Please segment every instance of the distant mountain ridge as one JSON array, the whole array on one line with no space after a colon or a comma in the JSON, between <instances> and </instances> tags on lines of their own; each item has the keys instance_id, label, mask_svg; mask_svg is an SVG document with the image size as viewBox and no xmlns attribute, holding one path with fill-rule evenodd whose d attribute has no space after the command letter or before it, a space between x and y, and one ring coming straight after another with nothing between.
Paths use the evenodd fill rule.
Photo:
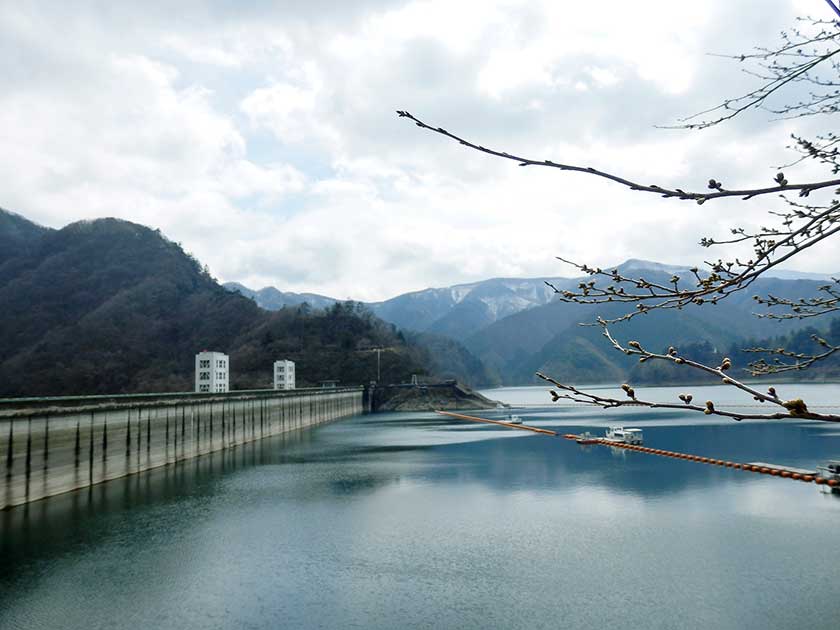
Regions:
<instances>
[{"instance_id":1,"label":"distant mountain ridge","mask_svg":"<svg viewBox=\"0 0 840 630\"><path fill-rule=\"evenodd\" d=\"M583 322L593 322L598 315L609 318L624 314L632 305L624 304L584 305L559 302L547 281L561 290L576 288L583 278L501 278L412 292L367 305L380 317L406 330L442 335L459 341L484 364L491 379L508 384L531 383L535 371L554 373L577 381L600 382L621 379L635 369L633 363L606 345L598 329L578 326ZM758 308L752 298L753 292L795 298L816 294L818 286L831 279L830 275L778 271L761 278L753 284L749 292L735 293L713 306L647 314L615 328L621 338L635 338L661 350L671 343L690 344L710 343L713 347L728 348L741 339L784 335L802 328L805 324L797 320L780 321L753 317L753 312ZM631 258L615 268L622 274L668 284L671 275L689 273L689 267Z\"/></svg>"},{"instance_id":2,"label":"distant mountain ridge","mask_svg":"<svg viewBox=\"0 0 840 630\"><path fill-rule=\"evenodd\" d=\"M422 332L433 332L455 337L470 333L477 323L487 324L522 310L547 303L553 299L554 293L544 282L568 281L568 279L547 278L498 278L440 288L431 288L399 295L386 301L364 303L378 316L402 328ZM319 294L284 292L272 287L255 290L236 282L226 282L223 286L252 299L261 307L268 310L277 310L286 306L296 306L307 303L314 308L324 308L341 300ZM464 317L473 321L467 329L460 321Z\"/></svg>"},{"instance_id":3,"label":"distant mountain ridge","mask_svg":"<svg viewBox=\"0 0 840 630\"><path fill-rule=\"evenodd\" d=\"M629 259L617 267L624 272L655 271L669 273L683 273L689 271L691 267L688 265L683 266L667 264L641 259ZM780 270L773 268L763 274L763 278L772 278L790 280L803 280L830 281L835 278L840 277L840 272L836 273L824 273L804 272L792 270ZM608 267L609 270L615 267Z\"/></svg>"},{"instance_id":4,"label":"distant mountain ridge","mask_svg":"<svg viewBox=\"0 0 840 630\"><path fill-rule=\"evenodd\" d=\"M598 327L580 326L580 323L593 323L599 316L609 320L625 313L634 305L617 303L593 305L554 302L524 311L492 323L462 341L503 382L513 384L533 383L533 374L538 371L576 382L604 382L606 375L627 375L634 366L633 362L609 346ZM612 334L625 342L631 338L661 353L670 345L709 343L716 348L729 348L740 340L788 334L804 327L807 323L795 319L781 320L756 318L753 314L758 308L752 298L752 294L771 294L792 299L815 295L822 282L811 280L786 280L774 278L760 278L745 292L735 293L715 305L690 306L681 310L653 311L612 327ZM645 270L644 276L648 281L666 283L673 272Z\"/></svg>"},{"instance_id":5,"label":"distant mountain ridge","mask_svg":"<svg viewBox=\"0 0 840 630\"><path fill-rule=\"evenodd\" d=\"M485 327L514 314L555 301L555 292L545 283L550 283L561 290L576 287L583 277L538 277L534 278L495 278L445 287L431 288L405 293L383 301L365 303L377 316L406 330L440 334L463 341ZM307 303L314 308L325 308L342 300L317 294L284 292L272 287L254 290L235 282L227 282L223 286L251 298L262 308L270 310ZM603 269L617 269L623 274L633 277L644 274L671 274L687 273L691 267L661 263L640 259L629 259L623 263ZM840 274L823 274L793 271L770 270L765 279L827 281Z\"/></svg>"},{"instance_id":6,"label":"distant mountain ridge","mask_svg":"<svg viewBox=\"0 0 840 630\"><path fill-rule=\"evenodd\" d=\"M222 285L229 290L238 292L244 296L253 300L262 308L269 310L278 310L287 306L299 306L305 303L316 309L326 308L340 301L329 297L311 293L303 293L283 292L273 287L267 287L257 290L253 290L237 282L227 282Z\"/></svg>"},{"instance_id":7,"label":"distant mountain ridge","mask_svg":"<svg viewBox=\"0 0 840 630\"><path fill-rule=\"evenodd\" d=\"M413 330L443 334L456 339L463 339L477 330L515 313L551 302L554 298L554 291L546 285L546 281L561 282L559 278L495 278L487 280L437 289L430 289L404 294L389 300L368 304L378 316L399 326Z\"/></svg>"}]
</instances>

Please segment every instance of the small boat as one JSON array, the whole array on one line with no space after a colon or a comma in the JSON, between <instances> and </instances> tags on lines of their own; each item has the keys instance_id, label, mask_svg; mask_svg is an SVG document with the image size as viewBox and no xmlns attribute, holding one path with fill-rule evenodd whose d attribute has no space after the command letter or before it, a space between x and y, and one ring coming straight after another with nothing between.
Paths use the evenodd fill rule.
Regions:
<instances>
[{"instance_id":1,"label":"small boat","mask_svg":"<svg viewBox=\"0 0 840 630\"><path fill-rule=\"evenodd\" d=\"M627 428L617 426L607 428L605 439L610 441L628 444L643 444L643 439L642 430L638 428Z\"/></svg>"},{"instance_id":2,"label":"small boat","mask_svg":"<svg viewBox=\"0 0 840 630\"><path fill-rule=\"evenodd\" d=\"M828 480L832 479L840 482L840 460L831 460L821 466L817 466L817 474L822 478Z\"/></svg>"},{"instance_id":3,"label":"small boat","mask_svg":"<svg viewBox=\"0 0 840 630\"><path fill-rule=\"evenodd\" d=\"M516 415L510 414L505 421L506 422L510 424L513 424L518 425L522 424L522 420L520 416Z\"/></svg>"},{"instance_id":4,"label":"small boat","mask_svg":"<svg viewBox=\"0 0 840 630\"><path fill-rule=\"evenodd\" d=\"M579 444L594 444L598 443L599 439L588 431L581 434L579 434L575 441Z\"/></svg>"},{"instance_id":5,"label":"small boat","mask_svg":"<svg viewBox=\"0 0 840 630\"><path fill-rule=\"evenodd\" d=\"M833 484L832 486L824 485L820 485L820 491L827 494L840 495L840 466L840 460L830 460L824 464L816 467L818 477Z\"/></svg>"}]
</instances>

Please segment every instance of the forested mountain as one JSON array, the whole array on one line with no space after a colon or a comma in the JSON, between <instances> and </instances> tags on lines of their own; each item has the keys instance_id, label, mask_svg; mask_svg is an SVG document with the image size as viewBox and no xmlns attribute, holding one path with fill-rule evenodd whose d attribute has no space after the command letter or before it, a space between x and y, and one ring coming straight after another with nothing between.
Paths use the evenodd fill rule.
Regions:
<instances>
[{"instance_id":1,"label":"forested mountain","mask_svg":"<svg viewBox=\"0 0 840 630\"><path fill-rule=\"evenodd\" d=\"M598 327L583 326L579 323L592 323L599 316L609 319L627 312L627 304L583 305L555 302L518 313L486 327L465 340L465 345L489 367L504 383L532 383L534 372L541 371L563 379L578 382L613 382L625 377L634 365L627 357L611 348ZM771 293L780 297L796 297L814 295L821 283L809 280L786 280L766 278L755 282L750 293L734 294L716 305L679 310L653 311L616 325L611 330L621 340L634 339L653 349L662 350L670 345L709 344L715 348L728 350L744 340L788 334L804 326L799 320L759 319L752 314L758 309L751 295ZM652 271L644 275L649 281L667 281L671 272Z\"/></svg>"},{"instance_id":2,"label":"forested mountain","mask_svg":"<svg viewBox=\"0 0 840 630\"><path fill-rule=\"evenodd\" d=\"M35 246L42 236L49 232L49 229L31 222L19 215L0 208L0 264L14 256L18 256L29 251Z\"/></svg>"},{"instance_id":3,"label":"forested mountain","mask_svg":"<svg viewBox=\"0 0 840 630\"><path fill-rule=\"evenodd\" d=\"M598 329L578 324L595 321L597 316L612 318L626 312L627 305L582 305L557 302L553 291L545 284L546 279L561 290L576 287L583 279L555 278L515 279L507 278L408 293L368 306L381 317L405 329L448 337L464 344L469 352L460 349L441 353L452 364L463 370L475 365L474 382L487 383L523 384L534 382L534 373L539 370L574 382L614 382L640 373L634 363L610 347ZM620 339L636 339L654 348L666 347L671 344L730 351L750 338L766 338L788 334L804 326L799 320L782 321L756 318L753 313L761 308L752 299L753 293L793 298L814 295L827 276L794 272L776 272L786 278L766 277L754 282L750 291L733 294L716 305L673 311L654 311L613 328ZM617 267L623 275L667 283L672 274L689 274L688 268L632 258ZM442 352L443 346L439 341L429 346ZM663 378L672 379L678 377L663 373ZM651 370L649 378L655 379L657 373ZM257 295L256 302L266 305ZM411 338L431 338L415 335Z\"/></svg>"},{"instance_id":4,"label":"forested mountain","mask_svg":"<svg viewBox=\"0 0 840 630\"><path fill-rule=\"evenodd\" d=\"M411 344L423 349L426 354L431 373L440 378L448 380L453 379L476 386L494 386L501 385L502 381L495 372L488 370L484 363L472 353L462 344L446 336L433 333L420 333L409 331L403 331L404 336Z\"/></svg>"},{"instance_id":5,"label":"forested mountain","mask_svg":"<svg viewBox=\"0 0 840 630\"><path fill-rule=\"evenodd\" d=\"M420 352L431 374L440 379L455 379L463 383L474 386L500 385L501 381L494 371L487 370L484 364L461 343L446 335L429 332L420 333L406 329L402 338ZM357 302L341 302L332 298L309 293L301 293L281 292L271 286L255 292L235 282L229 282L222 285L227 289L247 297L255 302L261 308L274 311L284 311L290 308L296 308L302 312L309 312L316 317L320 316L318 310L333 309L342 304L351 304L359 311L360 316L371 317L374 312L370 305Z\"/></svg>"},{"instance_id":6,"label":"forested mountain","mask_svg":"<svg viewBox=\"0 0 840 630\"><path fill-rule=\"evenodd\" d=\"M431 288L399 295L384 301L366 303L376 315L402 329L440 334L463 341L487 327L510 316L554 301L555 293L545 282L549 282L561 290L576 287L582 278L545 277L541 278L495 278L477 282L440 288ZM307 303L314 308L323 308L339 300L317 294L284 292L272 287L254 290L234 282L227 282L225 286L255 300L260 307L270 310ZM668 277L672 274L689 273L688 267L637 259L630 259L615 267L622 273L629 276ZM771 270L763 281L774 287L797 287L777 280L823 282L830 279L832 275ZM805 285L808 290L814 285Z\"/></svg>"},{"instance_id":7,"label":"forested mountain","mask_svg":"<svg viewBox=\"0 0 840 630\"><path fill-rule=\"evenodd\" d=\"M251 300L223 288L203 270L199 262L156 231L129 222L113 219L77 222L59 230L45 230L15 215L3 213L0 234L4 258L0 266L0 396L112 393L148 391L180 391L192 389L194 353L203 349L224 351L231 355L232 388L267 387L270 383L272 361L283 357L297 362L298 386L312 385L327 378L350 384L364 383L376 377L376 362L368 348L382 347L382 381L406 382L413 373L426 374L431 361L427 350L407 343L393 325L384 323L358 304L337 304L321 312L299 307L270 313L261 309Z\"/></svg>"},{"instance_id":8,"label":"forested mountain","mask_svg":"<svg viewBox=\"0 0 840 630\"><path fill-rule=\"evenodd\" d=\"M809 355L819 354L825 350L812 336L816 335L835 345L840 344L840 318L833 318L826 329L818 329L810 325L788 333L765 338L746 338L737 340L726 347L716 347L707 341L680 346L681 353L705 364L715 366L720 364L724 357L729 357L735 369L736 375L743 377L750 363L762 357L769 363L774 362L771 356L746 351L751 348L784 348L789 351ZM696 373L690 374L674 365L658 362L647 362L643 365L635 363L626 375L627 379L639 384L650 383L663 384L684 382L688 376L693 380L704 380L704 375ZM784 378L792 378L797 380L836 381L840 378L840 356L834 354L802 371L791 371L784 373ZM717 382L714 377L709 376L706 380ZM771 376L766 378L778 380L779 376ZM792 359L786 358L785 362L792 362Z\"/></svg>"},{"instance_id":9,"label":"forested mountain","mask_svg":"<svg viewBox=\"0 0 840 630\"><path fill-rule=\"evenodd\" d=\"M303 293L283 292L273 287L268 287L258 290L253 290L237 282L227 282L222 285L229 290L238 292L254 301L262 308L269 310L278 310L285 307L307 304L311 307L317 309L327 308L340 301L333 298L311 293Z\"/></svg>"}]
</instances>

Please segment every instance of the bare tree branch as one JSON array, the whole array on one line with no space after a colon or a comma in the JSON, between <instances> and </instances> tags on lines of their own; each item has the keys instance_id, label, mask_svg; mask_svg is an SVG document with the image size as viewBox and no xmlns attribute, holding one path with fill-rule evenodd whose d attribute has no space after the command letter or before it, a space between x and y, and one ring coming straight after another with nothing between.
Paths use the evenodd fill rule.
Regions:
<instances>
[{"instance_id":1,"label":"bare tree branch","mask_svg":"<svg viewBox=\"0 0 840 630\"><path fill-rule=\"evenodd\" d=\"M728 190L714 179L709 180L708 188L715 192L694 192L676 188L671 189L654 184L642 184L608 172L589 167L561 163L551 160L538 160L488 148L471 142L440 127L435 127L424 122L407 111L397 110L398 116L410 119L419 127L450 138L467 147L486 154L517 162L521 166L540 166L554 168L563 171L579 172L603 178L615 182L633 190L656 194L666 198L674 198L682 200L691 200L701 204L709 200L730 197L739 197L745 200L758 196L789 191L799 191L800 196L808 196L812 191L840 186L840 179L833 179L817 182L790 184L781 173L776 176L777 185L763 188Z\"/></svg>"},{"instance_id":2,"label":"bare tree branch","mask_svg":"<svg viewBox=\"0 0 840 630\"><path fill-rule=\"evenodd\" d=\"M764 228L757 233L748 233L742 229L733 229L736 238L724 242L705 237L701 242L705 247L748 240L753 241L754 257L744 262L737 258L733 261L707 261L708 271L703 273L698 267L690 269L688 279L675 273L666 284L639 277L633 278L620 273L618 269L606 270L558 257L561 261L596 279L580 282L577 290L561 289L549 282L545 283L556 292L559 301L584 304L626 303L635 305L635 309L609 321L611 323L627 320L655 309L662 310L681 309L687 306L714 305L731 294L745 289L766 272L803 251L840 232L840 201L827 207L805 207L798 204L789 212L783 215L782 226L777 229ZM832 287L827 286L822 289L827 298L804 298L802 303L787 303L781 298L772 299L755 296L756 301L769 307L791 306L794 310L790 317L803 317L809 312L833 310L837 298ZM786 316L776 313L764 315L773 318L782 318Z\"/></svg>"},{"instance_id":3,"label":"bare tree branch","mask_svg":"<svg viewBox=\"0 0 840 630\"><path fill-rule=\"evenodd\" d=\"M756 295L752 298L759 304L765 305L769 308L776 307L784 307L790 312L778 313L760 313L756 315L761 318L778 319L804 319L822 316L831 313L840 311L840 279L832 278L833 284L818 286L818 291L824 295L809 297L803 297L796 299L792 299L769 295L765 297Z\"/></svg>"},{"instance_id":4,"label":"bare tree branch","mask_svg":"<svg viewBox=\"0 0 840 630\"><path fill-rule=\"evenodd\" d=\"M749 371L754 376L804 370L810 367L815 363L825 360L840 350L840 346L835 346L819 335L813 334L811 339L826 350L820 353L812 354L790 351L783 348L767 348L759 347L747 348L743 351L754 353L762 353L774 356L773 362L769 363L763 358L749 364ZM777 357L784 357L793 361L784 361Z\"/></svg>"},{"instance_id":5,"label":"bare tree branch","mask_svg":"<svg viewBox=\"0 0 840 630\"><path fill-rule=\"evenodd\" d=\"M840 53L840 32L837 21L806 18L799 18L808 26L781 33L782 45L771 49L759 47L753 53L734 55L716 55L755 65L756 69L745 69L744 73L762 80L761 85L740 96L726 100L722 103L681 120L681 124L666 128L704 129L729 120L750 109L762 108L783 118L793 118L837 112L840 105L840 94L836 90L838 83L834 78L826 79L814 71L828 67L832 78L837 76L838 65L836 56ZM806 99L773 107L767 105L767 101L789 85L808 84L814 87ZM696 122L689 122L716 112L724 112L716 116ZM835 12L837 7L828 2Z\"/></svg>"},{"instance_id":6,"label":"bare tree branch","mask_svg":"<svg viewBox=\"0 0 840 630\"><path fill-rule=\"evenodd\" d=\"M634 388L627 384L621 386L627 397L622 400L584 391L568 384L562 383L540 372L535 373L538 377L554 385L563 392L551 391L553 401L564 399L608 409L629 406L639 406L651 408L686 409L701 412L707 415L716 415L737 420L751 419L772 420L797 418L833 422L840 422L840 415L817 413L809 410L806 403L801 399L782 400L773 387L764 392L749 386L729 374L732 367L731 361L725 357L718 368L709 366L680 355L676 348L671 347L666 354L652 352L646 349L638 341L629 341L625 346L618 342L610 332L606 321L599 320L603 334L615 349L631 356L639 356L639 362L656 361L663 361L689 369L697 370L720 378L722 382L751 395L753 399L761 403L768 403L784 410L774 413L740 413L716 408L713 401L707 401L702 406L693 403L693 396L689 394L679 394L682 404L647 401L638 397Z\"/></svg>"}]
</instances>

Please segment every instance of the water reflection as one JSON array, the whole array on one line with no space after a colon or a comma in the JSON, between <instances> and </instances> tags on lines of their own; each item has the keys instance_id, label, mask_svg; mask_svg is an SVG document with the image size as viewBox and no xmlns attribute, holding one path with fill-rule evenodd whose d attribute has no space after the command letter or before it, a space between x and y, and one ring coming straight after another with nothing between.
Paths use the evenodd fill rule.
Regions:
<instances>
[{"instance_id":1,"label":"water reflection","mask_svg":"<svg viewBox=\"0 0 840 630\"><path fill-rule=\"evenodd\" d=\"M356 418L274 438L0 513L0 627L23 628L392 627L613 627L828 628L840 615L832 577L840 563L840 552L814 524L837 522L840 501L807 484L599 446L582 447L562 439L461 422L432 414L384 414ZM813 423L736 423L674 413L655 415L634 409L619 421L644 427L647 445L734 461L764 461L806 467L840 454L838 430ZM592 410L528 406L520 412L525 422L566 432L600 431L617 420Z\"/></svg>"}]
</instances>

